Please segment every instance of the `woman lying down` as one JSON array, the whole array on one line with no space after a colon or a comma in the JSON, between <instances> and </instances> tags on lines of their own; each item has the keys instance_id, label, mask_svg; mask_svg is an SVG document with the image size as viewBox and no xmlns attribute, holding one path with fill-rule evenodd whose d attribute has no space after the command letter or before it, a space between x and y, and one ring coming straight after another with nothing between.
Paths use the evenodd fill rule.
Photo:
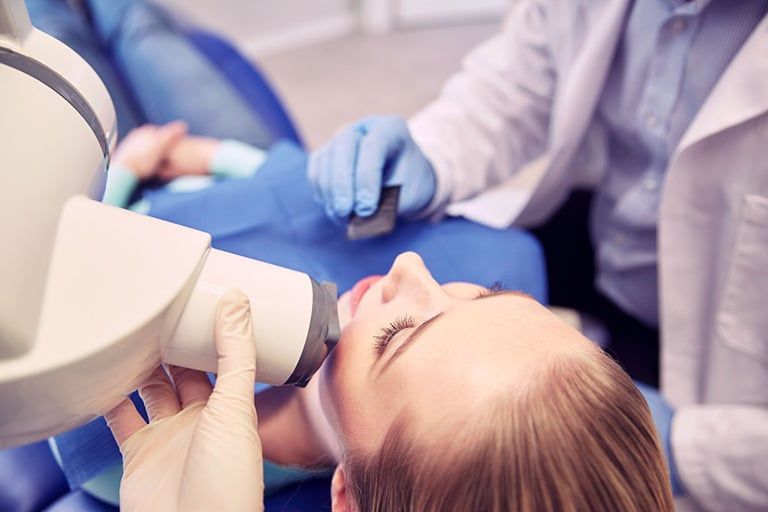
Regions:
<instances>
[{"instance_id":1,"label":"woman lying down","mask_svg":"<svg viewBox=\"0 0 768 512\"><path fill-rule=\"evenodd\" d=\"M308 388L274 388L258 395L254 415L252 385L259 361L254 364L247 300L230 292L217 316L217 345L220 354L219 377L213 394L204 374L176 368L156 372L140 391L151 418L147 427L128 401L107 416L126 461L120 499L125 510L197 509L236 510L261 507L261 447L267 460L309 468L336 465L331 492L334 511L671 511L673 506L663 457L648 408L629 376L597 347L527 295L462 283L438 284L416 253L404 253L397 258L386 276L365 278L338 300L344 328L338 345Z\"/></svg>"},{"instance_id":2,"label":"woman lying down","mask_svg":"<svg viewBox=\"0 0 768 512\"><path fill-rule=\"evenodd\" d=\"M274 388L257 395L254 409L253 381L258 372L246 299L230 294L220 307L216 338L220 359L215 391L202 373L176 368L156 371L140 390L150 416L149 426L127 400L107 416L123 455L122 510L255 510L262 506L262 455L271 461L303 467L336 467L331 491L335 511L672 510L663 459L646 405L626 374L594 346L528 297L466 284L438 285L415 253L399 256L386 277L363 281L340 299L345 325L339 345L307 389ZM28 0L35 23L74 46L99 71L116 103L122 131L142 120L159 123L185 118L196 134L247 140L266 150L271 140L263 124L166 15L140 0L69 2L57 0ZM123 173L108 197L116 204L128 201L137 178L149 177L163 155L156 144L171 145L185 134L179 124L143 131L113 159L138 176ZM210 158L211 142L192 139L177 145L181 174L225 171L229 176L252 170L264 156L241 148ZM266 205L255 214L276 215L270 208L304 193L301 211L312 206L311 192L293 177L305 175L300 166L265 177L251 188L248 204ZM265 232L303 229L327 246L333 234L322 211L297 216L294 208L275 221L267 219ZM252 224L233 223L229 232L254 230ZM232 164L226 169L200 164L207 160ZM261 238L250 245L274 247ZM117 73L111 60L116 59L122 73Z\"/></svg>"}]
</instances>

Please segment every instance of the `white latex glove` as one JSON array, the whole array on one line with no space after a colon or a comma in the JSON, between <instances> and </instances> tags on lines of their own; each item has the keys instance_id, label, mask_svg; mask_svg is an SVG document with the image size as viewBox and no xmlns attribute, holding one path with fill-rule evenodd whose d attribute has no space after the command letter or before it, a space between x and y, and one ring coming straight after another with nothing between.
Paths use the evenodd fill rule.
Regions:
<instances>
[{"instance_id":1,"label":"white latex glove","mask_svg":"<svg viewBox=\"0 0 768 512\"><path fill-rule=\"evenodd\" d=\"M151 422L147 425L128 398L105 416L123 455L123 476L120 489L121 510L128 511L263 511L263 467L261 443L257 433L257 418L254 405L255 349L248 298L241 292L231 289L222 298L217 309L215 325L215 341L219 356L217 382L213 391L205 373L174 367L169 368L171 381L160 366L139 389Z\"/></svg>"}]
</instances>

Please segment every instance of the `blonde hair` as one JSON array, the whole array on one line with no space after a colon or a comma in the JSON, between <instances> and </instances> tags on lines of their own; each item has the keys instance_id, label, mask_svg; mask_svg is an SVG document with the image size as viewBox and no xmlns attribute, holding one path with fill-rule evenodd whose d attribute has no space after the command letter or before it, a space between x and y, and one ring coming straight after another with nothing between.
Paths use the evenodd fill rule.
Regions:
<instances>
[{"instance_id":1,"label":"blonde hair","mask_svg":"<svg viewBox=\"0 0 768 512\"><path fill-rule=\"evenodd\" d=\"M558 357L546 364L533 382L520 393L508 393L479 409L486 411L471 425L454 425L451 437L437 436L425 444L411 436L403 418L392 426L378 452L371 455L347 454L344 463L348 487L359 510L369 512L417 511L421 512L476 511L492 512L513 511L529 512L606 510L617 511L673 511L673 503L665 461L647 404L626 373L609 357L596 349L583 356Z\"/></svg>"}]
</instances>

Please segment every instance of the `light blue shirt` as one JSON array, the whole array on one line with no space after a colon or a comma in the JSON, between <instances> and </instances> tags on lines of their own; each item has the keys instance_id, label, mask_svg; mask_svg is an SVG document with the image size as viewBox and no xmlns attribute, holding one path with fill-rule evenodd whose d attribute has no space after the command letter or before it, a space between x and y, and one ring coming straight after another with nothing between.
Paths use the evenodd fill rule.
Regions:
<instances>
[{"instance_id":1,"label":"light blue shirt","mask_svg":"<svg viewBox=\"0 0 768 512\"><path fill-rule=\"evenodd\" d=\"M661 192L670 157L689 125L726 68L768 9L768 0L636 0L630 11L622 39L614 57L595 119L606 127L609 141L608 171L598 188L592 212L592 237L596 248L597 286L623 310L651 326L659 324L657 226Z\"/></svg>"}]
</instances>

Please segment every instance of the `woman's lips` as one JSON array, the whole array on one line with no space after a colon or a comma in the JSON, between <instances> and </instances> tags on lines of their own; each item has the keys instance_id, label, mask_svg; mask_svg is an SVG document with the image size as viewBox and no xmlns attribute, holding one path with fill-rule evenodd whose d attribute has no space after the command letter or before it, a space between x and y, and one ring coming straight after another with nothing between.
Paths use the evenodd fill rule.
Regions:
<instances>
[{"instance_id":1,"label":"woman's lips","mask_svg":"<svg viewBox=\"0 0 768 512\"><path fill-rule=\"evenodd\" d=\"M350 306L350 312L353 317L356 313L357 309L364 295L376 282L380 280L383 276L379 275L373 275L360 280L353 287L351 291Z\"/></svg>"}]
</instances>

